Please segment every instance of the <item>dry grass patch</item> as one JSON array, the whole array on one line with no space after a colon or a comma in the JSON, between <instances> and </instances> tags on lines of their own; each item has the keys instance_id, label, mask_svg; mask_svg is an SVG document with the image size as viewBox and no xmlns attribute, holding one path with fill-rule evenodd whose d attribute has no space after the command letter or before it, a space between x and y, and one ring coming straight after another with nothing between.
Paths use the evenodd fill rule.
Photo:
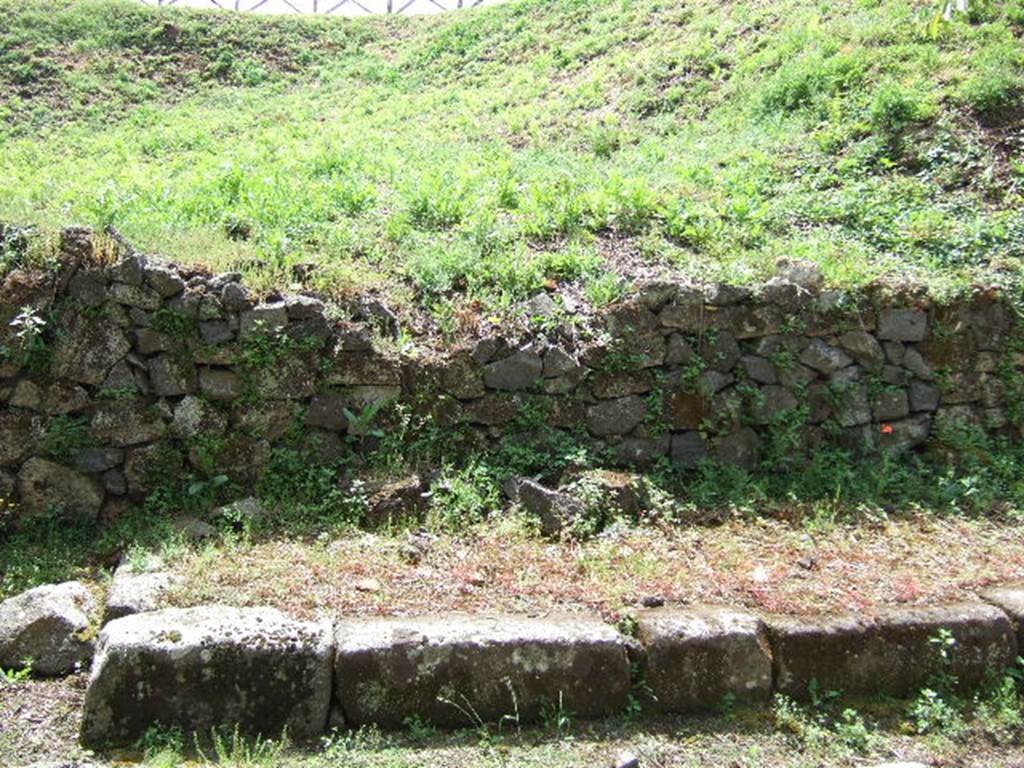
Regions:
<instances>
[{"instance_id":1,"label":"dry grass patch","mask_svg":"<svg viewBox=\"0 0 1024 768\"><path fill-rule=\"evenodd\" d=\"M818 532L785 521L736 519L715 527L619 527L587 542L550 542L535 537L514 517L482 524L459 535L400 532L389 534L351 533L308 540L284 538L250 541L231 538L185 554L175 565L187 578L173 600L182 605L218 602L240 605L274 605L296 616L335 615L417 614L447 611L541 613L556 610L595 611L611 618L623 609L657 596L671 603L723 602L776 612L812 613L851 610L868 612L888 605L933 603L969 599L982 586L1024 577L1024 539L1021 524L922 515L908 518L835 525Z\"/></svg>"}]
</instances>

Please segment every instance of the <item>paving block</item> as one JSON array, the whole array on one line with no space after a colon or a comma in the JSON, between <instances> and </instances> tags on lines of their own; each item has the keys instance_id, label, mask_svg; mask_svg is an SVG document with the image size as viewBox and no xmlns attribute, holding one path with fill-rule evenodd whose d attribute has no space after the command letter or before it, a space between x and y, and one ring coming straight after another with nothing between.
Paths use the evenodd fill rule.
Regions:
<instances>
[{"instance_id":1,"label":"paving block","mask_svg":"<svg viewBox=\"0 0 1024 768\"><path fill-rule=\"evenodd\" d=\"M642 612L638 619L638 637L645 653L644 680L650 691L655 709L667 712L688 712L714 709L728 698L748 702L765 701L771 696L772 670L765 628L760 619L748 613L728 608L708 606L683 609L661 609Z\"/></svg>"},{"instance_id":2,"label":"paving block","mask_svg":"<svg viewBox=\"0 0 1024 768\"><path fill-rule=\"evenodd\" d=\"M835 690L850 694L909 696L927 684L940 670L955 675L962 686L969 687L980 683L987 673L1005 669L1013 663L1017 652L1016 633L1005 613L989 604L962 604L905 608L884 611L874 617L848 615L825 617L766 617L772 649L776 691L799 698L807 697L813 680L822 691ZM935 640L944 629L950 633L955 643L950 649L950 660L944 667Z\"/></svg>"},{"instance_id":3,"label":"paving block","mask_svg":"<svg viewBox=\"0 0 1024 768\"><path fill-rule=\"evenodd\" d=\"M333 639L329 625L294 621L269 608L238 609L216 605L187 609L169 609L132 615L109 622L102 630L86 695L80 739L87 746L132 743L156 723L208 736L213 728L239 729L242 734L274 738L286 731L297 742L321 736L325 728L330 704Z\"/></svg>"},{"instance_id":4,"label":"paving block","mask_svg":"<svg viewBox=\"0 0 1024 768\"><path fill-rule=\"evenodd\" d=\"M569 616L544 618L439 616L427 618L357 619L339 622L336 629L335 697L349 726L373 724L388 728L402 728L408 718L416 717L435 726L454 727L514 717L525 723L559 707L574 717L606 716L623 711L628 701L631 676L624 637L599 620Z\"/></svg>"}]
</instances>

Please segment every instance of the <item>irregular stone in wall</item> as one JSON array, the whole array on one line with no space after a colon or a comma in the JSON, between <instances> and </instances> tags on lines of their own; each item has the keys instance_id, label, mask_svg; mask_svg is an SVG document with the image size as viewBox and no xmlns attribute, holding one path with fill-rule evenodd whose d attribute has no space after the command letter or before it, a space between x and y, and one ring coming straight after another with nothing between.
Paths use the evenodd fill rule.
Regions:
<instances>
[{"instance_id":1,"label":"irregular stone in wall","mask_svg":"<svg viewBox=\"0 0 1024 768\"><path fill-rule=\"evenodd\" d=\"M646 412L646 407L644 399L634 395L600 403L588 409L587 414L587 426L591 433L598 436L619 435L626 434L633 430L643 419Z\"/></svg>"},{"instance_id":2,"label":"irregular stone in wall","mask_svg":"<svg viewBox=\"0 0 1024 768\"><path fill-rule=\"evenodd\" d=\"M483 365L495 359L504 355L508 350L508 345L506 341L499 337L486 337L479 340L475 345L471 354L475 362L479 365Z\"/></svg>"},{"instance_id":3,"label":"irregular stone in wall","mask_svg":"<svg viewBox=\"0 0 1024 768\"><path fill-rule=\"evenodd\" d=\"M413 715L439 727L471 725L477 717L489 723L515 711L523 722L537 719L553 701L580 717L604 716L623 711L630 691L629 664L623 639L610 627L597 621L567 616L533 619L515 617L487 618L442 616L416 619L362 619L340 622L336 628L335 697L350 727L375 724L388 728L401 728ZM470 715L465 705L468 700L475 715Z\"/></svg>"},{"instance_id":4,"label":"irregular stone in wall","mask_svg":"<svg viewBox=\"0 0 1024 768\"><path fill-rule=\"evenodd\" d=\"M167 266L158 264L147 264L143 270L144 279L148 286L153 290L163 299L169 299L182 293L185 288L185 282L175 270Z\"/></svg>"},{"instance_id":5,"label":"irregular stone in wall","mask_svg":"<svg viewBox=\"0 0 1024 768\"><path fill-rule=\"evenodd\" d=\"M11 396L10 405L37 411L49 415L67 414L86 410L91 404L89 396L84 387L57 383L40 385L24 378L16 386Z\"/></svg>"},{"instance_id":6,"label":"irregular stone in wall","mask_svg":"<svg viewBox=\"0 0 1024 768\"><path fill-rule=\"evenodd\" d=\"M107 493L117 496L123 496L128 493L128 488L127 479L122 471L118 469L112 469L103 473L102 477L103 487ZM105 503L104 507L101 511L101 521L107 521L111 518L105 516L109 512L107 504L112 501L109 497Z\"/></svg>"},{"instance_id":7,"label":"irregular stone in wall","mask_svg":"<svg viewBox=\"0 0 1024 768\"><path fill-rule=\"evenodd\" d=\"M769 424L779 415L797 408L799 404L795 395L789 390L783 387L775 385L770 385L760 388L750 405L750 412L752 421L757 424Z\"/></svg>"},{"instance_id":8,"label":"irregular stone in wall","mask_svg":"<svg viewBox=\"0 0 1024 768\"><path fill-rule=\"evenodd\" d=\"M652 379L648 371L626 372L613 373L600 373L595 376L591 385L591 390L594 396L601 399L616 398L636 394L643 394L650 391L652 387Z\"/></svg>"},{"instance_id":9,"label":"irregular stone in wall","mask_svg":"<svg viewBox=\"0 0 1024 768\"><path fill-rule=\"evenodd\" d=\"M670 437L667 433L659 435L633 435L626 437L611 447L612 460L615 466L648 468L661 457L668 453L670 446Z\"/></svg>"},{"instance_id":10,"label":"irregular stone in wall","mask_svg":"<svg viewBox=\"0 0 1024 768\"><path fill-rule=\"evenodd\" d=\"M925 312L913 309L896 309L891 308L880 311L878 319L878 337L883 340L910 342L920 342L925 338L927 330L927 316Z\"/></svg>"},{"instance_id":11,"label":"irregular stone in wall","mask_svg":"<svg viewBox=\"0 0 1024 768\"><path fill-rule=\"evenodd\" d=\"M213 437L222 434L227 426L227 418L211 404L201 398L190 395L185 397L175 406L173 418L170 428L171 433L176 437L187 440L201 436Z\"/></svg>"},{"instance_id":12,"label":"irregular stone in wall","mask_svg":"<svg viewBox=\"0 0 1024 768\"><path fill-rule=\"evenodd\" d=\"M839 343L841 347L863 365L869 368L877 368L884 364L886 359L881 345L873 335L865 331L848 331L839 337Z\"/></svg>"},{"instance_id":13,"label":"irregular stone in wall","mask_svg":"<svg viewBox=\"0 0 1024 768\"><path fill-rule=\"evenodd\" d=\"M198 378L196 368L192 362L176 355L162 354L149 360L149 375L153 392L157 397L172 397L184 395L196 391L198 384Z\"/></svg>"},{"instance_id":14,"label":"irregular stone in wall","mask_svg":"<svg viewBox=\"0 0 1024 768\"><path fill-rule=\"evenodd\" d=\"M111 368L130 351L131 345L122 330L112 325L104 318L90 317L77 313L69 313L63 321L63 333L58 335L54 348L52 368L56 376L73 382L98 386L103 382Z\"/></svg>"},{"instance_id":15,"label":"irregular stone in wall","mask_svg":"<svg viewBox=\"0 0 1024 768\"><path fill-rule=\"evenodd\" d=\"M166 419L170 416L157 407L139 399L102 403L97 409L90 423L90 435L100 443L116 447L125 447L154 441L162 437L167 428Z\"/></svg>"},{"instance_id":16,"label":"irregular stone in wall","mask_svg":"<svg viewBox=\"0 0 1024 768\"><path fill-rule=\"evenodd\" d=\"M707 303L713 306L722 307L743 303L751 299L753 295L753 291L749 288L725 283L717 283L706 287L706 299Z\"/></svg>"},{"instance_id":17,"label":"irregular stone in wall","mask_svg":"<svg viewBox=\"0 0 1024 768\"><path fill-rule=\"evenodd\" d=\"M992 408L997 407L1005 403L1007 392L1005 382L1000 378L994 375L984 375L979 379L980 398L983 406L987 408Z\"/></svg>"},{"instance_id":18,"label":"irregular stone in wall","mask_svg":"<svg viewBox=\"0 0 1024 768\"><path fill-rule=\"evenodd\" d=\"M0 470L0 498L7 500L13 498L16 488L16 477L12 473Z\"/></svg>"},{"instance_id":19,"label":"irregular stone in wall","mask_svg":"<svg viewBox=\"0 0 1024 768\"><path fill-rule=\"evenodd\" d=\"M878 375L881 381L886 384L902 388L908 384L911 378L911 374L901 367L890 365L884 365Z\"/></svg>"},{"instance_id":20,"label":"irregular stone in wall","mask_svg":"<svg viewBox=\"0 0 1024 768\"><path fill-rule=\"evenodd\" d=\"M770 361L765 358L755 355L744 355L739 362L747 377L756 382L763 384L777 384L778 378L774 368Z\"/></svg>"},{"instance_id":21,"label":"irregular stone in wall","mask_svg":"<svg viewBox=\"0 0 1024 768\"><path fill-rule=\"evenodd\" d=\"M510 356L487 365L484 374L484 383L488 388L503 390L520 390L530 388L542 378L543 372L543 363L541 358L536 352L524 351L517 352Z\"/></svg>"},{"instance_id":22,"label":"irregular stone in wall","mask_svg":"<svg viewBox=\"0 0 1024 768\"><path fill-rule=\"evenodd\" d=\"M605 321L609 332L616 336L629 336L654 331L659 326L659 318L651 311L641 304L634 302L613 305L605 314Z\"/></svg>"},{"instance_id":23,"label":"irregular stone in wall","mask_svg":"<svg viewBox=\"0 0 1024 768\"><path fill-rule=\"evenodd\" d=\"M932 381L935 377L935 371L932 365L926 361L918 350L913 348L908 348L905 353L904 357L903 366L912 373L919 378L926 381Z\"/></svg>"},{"instance_id":24,"label":"irregular stone in wall","mask_svg":"<svg viewBox=\"0 0 1024 768\"><path fill-rule=\"evenodd\" d=\"M234 332L230 324L224 321L213 320L200 323L199 328L201 338L204 344L212 346L218 346L227 344L234 340Z\"/></svg>"},{"instance_id":25,"label":"irregular stone in wall","mask_svg":"<svg viewBox=\"0 0 1024 768\"><path fill-rule=\"evenodd\" d=\"M479 399L466 404L466 417L472 423L490 426L499 426L511 422L519 413L522 406L517 400L511 397L491 393Z\"/></svg>"},{"instance_id":26,"label":"irregular stone in wall","mask_svg":"<svg viewBox=\"0 0 1024 768\"><path fill-rule=\"evenodd\" d=\"M800 356L800 362L827 376L850 365L854 361L841 350L826 343L816 337L803 351Z\"/></svg>"},{"instance_id":27,"label":"irregular stone in wall","mask_svg":"<svg viewBox=\"0 0 1024 768\"><path fill-rule=\"evenodd\" d=\"M240 316L239 336L243 341L260 336L272 336L285 329L288 323L288 315L284 302L276 302L269 304L259 305L250 310L243 311Z\"/></svg>"},{"instance_id":28,"label":"irregular stone in wall","mask_svg":"<svg viewBox=\"0 0 1024 768\"><path fill-rule=\"evenodd\" d=\"M543 359L543 374L545 378L553 378L576 372L581 366L578 360L573 356L564 350L558 347L551 347L545 353Z\"/></svg>"},{"instance_id":29,"label":"irregular stone in wall","mask_svg":"<svg viewBox=\"0 0 1024 768\"><path fill-rule=\"evenodd\" d=\"M867 387L862 384L852 382L833 386L832 393L834 411L837 422L844 427L853 427L868 424L871 420L872 416Z\"/></svg>"},{"instance_id":30,"label":"irregular stone in wall","mask_svg":"<svg viewBox=\"0 0 1024 768\"><path fill-rule=\"evenodd\" d=\"M143 269L146 263L145 257L138 255L129 255L107 268L108 278L131 286L141 286L143 282Z\"/></svg>"},{"instance_id":31,"label":"irregular stone in wall","mask_svg":"<svg viewBox=\"0 0 1024 768\"><path fill-rule=\"evenodd\" d=\"M671 442L671 459L674 465L683 469L694 469L708 456L708 448L706 442L698 431L689 431L681 434L672 435Z\"/></svg>"},{"instance_id":32,"label":"irregular stone in wall","mask_svg":"<svg viewBox=\"0 0 1024 768\"><path fill-rule=\"evenodd\" d=\"M123 305L149 311L155 311L161 307L161 297L156 291L142 286L138 286L116 282L109 287L110 297L116 302Z\"/></svg>"},{"instance_id":33,"label":"irregular stone in wall","mask_svg":"<svg viewBox=\"0 0 1024 768\"><path fill-rule=\"evenodd\" d=\"M231 415L231 426L252 435L274 441L278 440L285 436L296 423L300 407L298 403L291 401L271 401L251 405L247 404L238 408Z\"/></svg>"},{"instance_id":34,"label":"irregular stone in wall","mask_svg":"<svg viewBox=\"0 0 1024 768\"><path fill-rule=\"evenodd\" d=\"M892 389L879 392L875 398L873 410L874 421L891 421L901 419L909 415L910 409L907 392L902 389Z\"/></svg>"},{"instance_id":35,"label":"irregular stone in wall","mask_svg":"<svg viewBox=\"0 0 1024 768\"><path fill-rule=\"evenodd\" d=\"M21 669L26 658L31 658L33 674L48 676L58 676L72 673L89 662L93 652L93 642L89 639L90 615L95 609L93 597L87 588L78 581L37 587L0 603L0 669Z\"/></svg>"},{"instance_id":36,"label":"irregular stone in wall","mask_svg":"<svg viewBox=\"0 0 1024 768\"><path fill-rule=\"evenodd\" d=\"M243 487L251 487L257 480L270 457L271 449L268 441L243 434L230 434L218 446L212 462L212 471L209 455L197 447L190 448L188 455L189 463L197 471L213 475L224 475Z\"/></svg>"},{"instance_id":37,"label":"irregular stone in wall","mask_svg":"<svg viewBox=\"0 0 1024 768\"><path fill-rule=\"evenodd\" d=\"M794 361L783 364L779 364L775 366L779 384L789 388L799 389L809 384L817 379L817 374L814 370Z\"/></svg>"},{"instance_id":38,"label":"irregular stone in wall","mask_svg":"<svg viewBox=\"0 0 1024 768\"><path fill-rule=\"evenodd\" d=\"M748 470L752 470L757 466L760 456L760 439L755 431L747 426L736 430L729 434L715 438L712 442L714 455L717 460L723 463L736 465Z\"/></svg>"},{"instance_id":39,"label":"irregular stone in wall","mask_svg":"<svg viewBox=\"0 0 1024 768\"><path fill-rule=\"evenodd\" d=\"M173 348L174 344L167 335L154 331L149 328L139 328L134 331L134 347L141 354L146 356L167 351Z\"/></svg>"},{"instance_id":40,"label":"irregular stone in wall","mask_svg":"<svg viewBox=\"0 0 1024 768\"><path fill-rule=\"evenodd\" d=\"M732 375L713 370L706 370L697 379L696 386L697 390L704 396L709 398L727 387L733 383L735 379Z\"/></svg>"},{"instance_id":41,"label":"irregular stone in wall","mask_svg":"<svg viewBox=\"0 0 1024 768\"><path fill-rule=\"evenodd\" d=\"M910 408L915 412L934 412L938 408L941 394L938 388L930 384L916 380L911 382L908 392Z\"/></svg>"},{"instance_id":42,"label":"irregular stone in wall","mask_svg":"<svg viewBox=\"0 0 1024 768\"><path fill-rule=\"evenodd\" d=\"M972 373L954 372L948 375L943 382L943 394L942 399L945 404L956 405L975 402L981 399L982 395L981 386L981 378Z\"/></svg>"},{"instance_id":43,"label":"irregular stone in wall","mask_svg":"<svg viewBox=\"0 0 1024 768\"><path fill-rule=\"evenodd\" d=\"M24 412L9 411L0 413L0 466L13 466L21 463L40 449L44 435L43 420L36 414Z\"/></svg>"},{"instance_id":44,"label":"irregular stone in wall","mask_svg":"<svg viewBox=\"0 0 1024 768\"><path fill-rule=\"evenodd\" d=\"M85 701L80 740L91 747L134 742L156 722L195 733L208 733L215 727L237 728L243 735L276 738L286 731L291 738L301 740L320 738L326 726L331 694L333 642L329 625L292 621L273 609L211 606L191 609L169 609L132 615L108 623L101 632Z\"/></svg>"},{"instance_id":45,"label":"irregular stone in wall","mask_svg":"<svg viewBox=\"0 0 1024 768\"><path fill-rule=\"evenodd\" d=\"M710 314L710 323L711 327L724 330L728 330L739 340L752 339L780 333L785 324L783 316L776 306L731 306Z\"/></svg>"},{"instance_id":46,"label":"irregular stone in wall","mask_svg":"<svg viewBox=\"0 0 1024 768\"><path fill-rule=\"evenodd\" d=\"M661 325L668 328L673 328L695 333L705 329L707 322L707 312L702 300L691 300L693 301L677 302L671 303L664 307L658 316L658 320Z\"/></svg>"},{"instance_id":47,"label":"irregular stone in wall","mask_svg":"<svg viewBox=\"0 0 1024 768\"><path fill-rule=\"evenodd\" d=\"M337 386L368 385L366 384L401 386L401 371L397 363L383 355L373 352L342 352L335 354L331 368L326 377L326 384Z\"/></svg>"},{"instance_id":48,"label":"irregular stone in wall","mask_svg":"<svg viewBox=\"0 0 1024 768\"><path fill-rule=\"evenodd\" d=\"M666 304L679 296L686 288L673 281L657 280L650 280L634 284L634 296L637 303L651 310L656 312Z\"/></svg>"},{"instance_id":49,"label":"irregular stone in wall","mask_svg":"<svg viewBox=\"0 0 1024 768\"><path fill-rule=\"evenodd\" d=\"M637 638L645 651L644 680L650 690L652 704L658 711L680 713L712 710L725 701L754 702L766 701L771 696L772 676L771 660L763 623L751 614L729 608L694 607L683 610L656 610L641 612L637 624Z\"/></svg>"},{"instance_id":50,"label":"irregular stone in wall","mask_svg":"<svg viewBox=\"0 0 1024 768\"><path fill-rule=\"evenodd\" d=\"M650 368L664 365L666 354L666 340L660 333L645 333L628 336L627 341L630 356L636 366L640 368Z\"/></svg>"},{"instance_id":51,"label":"irregular stone in wall","mask_svg":"<svg viewBox=\"0 0 1024 768\"><path fill-rule=\"evenodd\" d=\"M74 462L76 469L81 472L96 474L112 469L123 463L125 455L123 449L113 448L107 448L96 446L89 446L78 452Z\"/></svg>"},{"instance_id":52,"label":"irregular stone in wall","mask_svg":"<svg viewBox=\"0 0 1024 768\"><path fill-rule=\"evenodd\" d=\"M458 354L451 357L442 364L440 375L440 383L445 392L458 399L465 400L473 399L484 395L485 391L480 368L469 354Z\"/></svg>"},{"instance_id":53,"label":"irregular stone in wall","mask_svg":"<svg viewBox=\"0 0 1024 768\"><path fill-rule=\"evenodd\" d=\"M890 364L897 365L902 365L906 351L906 347L902 342L886 341L883 345L886 359Z\"/></svg>"},{"instance_id":54,"label":"irregular stone in wall","mask_svg":"<svg viewBox=\"0 0 1024 768\"><path fill-rule=\"evenodd\" d=\"M876 620L854 616L812 618L766 617L771 637L777 688L780 693L799 698L807 697L813 679L821 690L841 690L847 694L906 696L915 693L939 670L953 674L963 686L975 686L988 674L1004 670L1012 664L1017 652L1015 632L1007 616L995 607L979 604L962 604L946 606L907 608L883 611ZM949 630L956 642L947 662L941 662L933 639L942 630Z\"/></svg>"},{"instance_id":55,"label":"irregular stone in wall","mask_svg":"<svg viewBox=\"0 0 1024 768\"><path fill-rule=\"evenodd\" d=\"M78 303L86 307L97 308L108 300L107 282L104 275L100 271L79 269L71 279L68 286L68 295Z\"/></svg>"},{"instance_id":56,"label":"irregular stone in wall","mask_svg":"<svg viewBox=\"0 0 1024 768\"><path fill-rule=\"evenodd\" d=\"M878 444L882 449L894 451L908 450L923 444L927 441L931 430L931 415L921 414L905 419L888 423L879 433Z\"/></svg>"},{"instance_id":57,"label":"irregular stone in wall","mask_svg":"<svg viewBox=\"0 0 1024 768\"><path fill-rule=\"evenodd\" d=\"M17 485L20 512L23 517L36 517L55 513L63 518L76 518L92 521L97 518L104 499L104 489L93 479L65 466L38 457L34 457L25 462L18 474Z\"/></svg>"},{"instance_id":58,"label":"irregular stone in wall","mask_svg":"<svg viewBox=\"0 0 1024 768\"><path fill-rule=\"evenodd\" d=\"M301 321L323 316L325 311L325 306L323 302L314 297L303 295L288 295L283 300L284 306L289 319Z\"/></svg>"},{"instance_id":59,"label":"irregular stone in wall","mask_svg":"<svg viewBox=\"0 0 1024 768\"><path fill-rule=\"evenodd\" d=\"M273 366L265 366L251 372L251 384L253 392L261 398L279 400L301 400L313 395L317 386L318 367L314 355L304 354L289 357L279 360Z\"/></svg>"},{"instance_id":60,"label":"irregular stone in wall","mask_svg":"<svg viewBox=\"0 0 1024 768\"><path fill-rule=\"evenodd\" d=\"M684 365L689 363L695 359L697 353L686 339L680 333L673 333L668 337L666 345L665 360L665 365Z\"/></svg>"},{"instance_id":61,"label":"irregular stone in wall","mask_svg":"<svg viewBox=\"0 0 1024 768\"><path fill-rule=\"evenodd\" d=\"M312 398L305 419L305 426L342 432L347 430L349 421L345 412L349 405L348 398L344 392L320 392Z\"/></svg>"},{"instance_id":62,"label":"irregular stone in wall","mask_svg":"<svg viewBox=\"0 0 1024 768\"><path fill-rule=\"evenodd\" d=\"M225 310L229 312L244 312L250 310L253 306L253 302L247 289L238 282L230 282L222 287L220 298L218 303ZM216 316L212 317L209 316L204 319L215 319ZM255 330L254 323L250 329ZM280 320L280 315L276 315L277 319Z\"/></svg>"},{"instance_id":63,"label":"irregular stone in wall","mask_svg":"<svg viewBox=\"0 0 1024 768\"><path fill-rule=\"evenodd\" d=\"M203 396L211 400L224 402L233 400L241 396L243 389L243 383L240 377L234 372L226 369L206 367L200 367L198 380L199 389Z\"/></svg>"},{"instance_id":64,"label":"irregular stone in wall","mask_svg":"<svg viewBox=\"0 0 1024 768\"><path fill-rule=\"evenodd\" d=\"M728 373L742 356L734 335L727 331L719 331L713 334L708 334L703 338L699 353L705 364L714 370L724 373Z\"/></svg>"},{"instance_id":65,"label":"irregular stone in wall","mask_svg":"<svg viewBox=\"0 0 1024 768\"><path fill-rule=\"evenodd\" d=\"M183 459L179 452L167 446L157 444L132 449L127 451L123 470L128 494L137 499L143 498L152 492L160 483L169 480L176 482L180 477L183 466Z\"/></svg>"},{"instance_id":66,"label":"irregular stone in wall","mask_svg":"<svg viewBox=\"0 0 1024 768\"><path fill-rule=\"evenodd\" d=\"M677 430L695 430L701 427L708 415L708 402L704 396L696 392L680 391L671 391L665 394L664 400L666 417L671 428Z\"/></svg>"}]
</instances>

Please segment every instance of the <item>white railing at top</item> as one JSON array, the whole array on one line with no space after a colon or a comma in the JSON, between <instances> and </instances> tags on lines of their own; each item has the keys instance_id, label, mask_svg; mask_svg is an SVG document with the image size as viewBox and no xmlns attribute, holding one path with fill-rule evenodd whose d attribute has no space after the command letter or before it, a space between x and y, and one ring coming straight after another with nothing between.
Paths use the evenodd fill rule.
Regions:
<instances>
[{"instance_id":1,"label":"white railing at top","mask_svg":"<svg viewBox=\"0 0 1024 768\"><path fill-rule=\"evenodd\" d=\"M409 14L434 13L493 4L502 0L142 0L146 5L168 7L216 8L227 10L277 14L329 14L338 15Z\"/></svg>"}]
</instances>

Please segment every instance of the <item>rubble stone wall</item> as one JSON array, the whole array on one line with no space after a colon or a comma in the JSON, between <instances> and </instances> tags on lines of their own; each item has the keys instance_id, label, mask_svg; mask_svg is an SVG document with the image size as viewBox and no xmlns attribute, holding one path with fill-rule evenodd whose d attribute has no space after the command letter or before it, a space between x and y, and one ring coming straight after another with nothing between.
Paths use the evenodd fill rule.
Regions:
<instances>
[{"instance_id":1,"label":"rubble stone wall","mask_svg":"<svg viewBox=\"0 0 1024 768\"><path fill-rule=\"evenodd\" d=\"M685 472L708 460L754 467L829 445L856 452L916 450L965 425L1015 439L1022 358L1018 353L1016 313L999 291L982 289L941 305L918 293L877 286L853 294L823 289L815 273L797 266L757 289L654 282L638 285L625 299L589 319L586 333L553 314L516 339L493 334L443 353L403 355L378 340L387 333L387 312L352 315L308 295L279 295L257 300L236 274L207 275L132 253L103 263L87 230L66 230L59 267L45 272L11 271L0 286L0 497L16 500L21 516L57 514L95 518L147 497L162 473L225 477L242 490L255 484L275 445L298 432L326 458L373 444L369 420L382 404L400 401L479 447L495 445L521 426L523 413L540 414L545 429L562 430L603 453L609 464L638 466L666 460ZM543 316L554 301L532 302Z\"/></svg>"}]
</instances>

